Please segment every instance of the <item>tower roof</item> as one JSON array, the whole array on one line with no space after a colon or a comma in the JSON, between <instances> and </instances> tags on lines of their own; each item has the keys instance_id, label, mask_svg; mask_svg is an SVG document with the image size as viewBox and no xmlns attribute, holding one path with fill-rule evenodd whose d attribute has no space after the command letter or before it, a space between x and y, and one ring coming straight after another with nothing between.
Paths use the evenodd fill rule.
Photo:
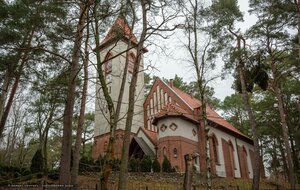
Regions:
<instances>
[{"instance_id":1,"label":"tower roof","mask_svg":"<svg viewBox=\"0 0 300 190\"><path fill-rule=\"evenodd\" d=\"M126 42L130 39L132 44L137 45L138 43L137 39L135 36L132 32L132 31L128 23L124 17L120 16L118 16L116 20L112 26L104 39L100 44L100 48L102 48L108 45L109 45L117 40L125 40Z\"/></svg>"}]
</instances>

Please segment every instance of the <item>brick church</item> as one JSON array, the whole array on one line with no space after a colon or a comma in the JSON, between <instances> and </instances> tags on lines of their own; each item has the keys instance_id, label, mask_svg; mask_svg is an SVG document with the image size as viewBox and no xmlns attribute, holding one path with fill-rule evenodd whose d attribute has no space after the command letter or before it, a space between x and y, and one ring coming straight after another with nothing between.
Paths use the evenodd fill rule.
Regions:
<instances>
[{"instance_id":1,"label":"brick church","mask_svg":"<svg viewBox=\"0 0 300 190\"><path fill-rule=\"evenodd\" d=\"M153 158L157 158L161 164L164 156L169 159L172 166L179 172L185 172L184 154L196 153L201 156L194 160L194 165L199 172L205 171L205 140L203 123L200 112L202 107L201 102L189 94L182 91L174 86L172 82L166 83L157 77L148 95L144 97L144 66L143 59L141 59L135 98L135 113L133 118L131 142L129 152L130 157L141 157L148 155ZM99 49L104 66L104 72L110 94L113 100L117 102L122 79L123 72L127 72L127 76L124 95L122 101L121 111L116 133L115 158L121 158L123 140L128 99L128 91L131 80L133 64L136 57L136 51L135 46L138 42L136 38L133 34L126 20L118 17L103 41ZM252 139L243 134L219 115L208 105L206 107L209 129L209 142L212 173L220 177L253 178L254 155ZM105 154L108 145L109 135L108 112L107 108L100 85L97 82L96 91L95 120L93 158L96 159L101 155ZM129 41L132 47L129 51L128 58L129 64L128 69L124 71L124 67L126 59L125 50L128 49ZM117 54L116 58L105 61ZM144 49L145 54L148 49Z\"/></svg>"}]
</instances>

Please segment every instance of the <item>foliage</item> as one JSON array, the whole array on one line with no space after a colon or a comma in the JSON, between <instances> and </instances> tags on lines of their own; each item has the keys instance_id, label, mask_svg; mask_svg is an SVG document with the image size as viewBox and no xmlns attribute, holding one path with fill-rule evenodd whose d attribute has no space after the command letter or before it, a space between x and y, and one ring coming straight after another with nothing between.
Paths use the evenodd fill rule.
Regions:
<instances>
[{"instance_id":1,"label":"foliage","mask_svg":"<svg viewBox=\"0 0 300 190\"><path fill-rule=\"evenodd\" d=\"M173 170L170 162L166 156L165 155L162 163L162 172L167 172L168 173L173 172Z\"/></svg>"},{"instance_id":2,"label":"foliage","mask_svg":"<svg viewBox=\"0 0 300 190\"><path fill-rule=\"evenodd\" d=\"M140 165L141 172L151 172L152 165L152 161L150 157L150 156L145 155L141 160Z\"/></svg>"},{"instance_id":3,"label":"foliage","mask_svg":"<svg viewBox=\"0 0 300 190\"><path fill-rule=\"evenodd\" d=\"M138 172L139 170L139 160L135 159L136 158L131 158L129 161L129 167L128 171L131 172Z\"/></svg>"},{"instance_id":4,"label":"foliage","mask_svg":"<svg viewBox=\"0 0 300 190\"><path fill-rule=\"evenodd\" d=\"M120 159L113 159L115 160L111 160L112 164L112 170L115 171L119 171L120 170L120 166L121 162Z\"/></svg>"},{"instance_id":5,"label":"foliage","mask_svg":"<svg viewBox=\"0 0 300 190\"><path fill-rule=\"evenodd\" d=\"M90 172L94 171L94 164L93 160L87 157L83 157L80 159L79 166L79 172Z\"/></svg>"},{"instance_id":6,"label":"foliage","mask_svg":"<svg viewBox=\"0 0 300 190\"><path fill-rule=\"evenodd\" d=\"M32 173L36 173L44 171L43 170L43 158L41 149L38 149L34 155L32 159L30 169Z\"/></svg>"},{"instance_id":7,"label":"foliage","mask_svg":"<svg viewBox=\"0 0 300 190\"><path fill-rule=\"evenodd\" d=\"M157 158L155 159L154 160L152 164L153 173L154 172L160 172L161 170L161 166Z\"/></svg>"}]
</instances>

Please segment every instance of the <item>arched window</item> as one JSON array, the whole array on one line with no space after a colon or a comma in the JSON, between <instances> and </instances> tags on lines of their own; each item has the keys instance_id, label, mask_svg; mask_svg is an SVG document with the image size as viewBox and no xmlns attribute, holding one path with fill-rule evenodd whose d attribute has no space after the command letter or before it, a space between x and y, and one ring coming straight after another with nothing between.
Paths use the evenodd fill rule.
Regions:
<instances>
[{"instance_id":1,"label":"arched window","mask_svg":"<svg viewBox=\"0 0 300 190\"><path fill-rule=\"evenodd\" d=\"M178 157L178 153L176 148L174 148L173 151L174 158L177 158Z\"/></svg>"},{"instance_id":2,"label":"arched window","mask_svg":"<svg viewBox=\"0 0 300 190\"><path fill-rule=\"evenodd\" d=\"M217 165L219 162L218 147L218 141L215 135L213 135L211 136L212 148L214 156L214 160Z\"/></svg>"},{"instance_id":3,"label":"arched window","mask_svg":"<svg viewBox=\"0 0 300 190\"><path fill-rule=\"evenodd\" d=\"M234 147L231 141L229 139L228 143L229 147L229 155L231 160L232 166L235 170L236 168L237 170L236 165L234 157Z\"/></svg>"},{"instance_id":4,"label":"arched window","mask_svg":"<svg viewBox=\"0 0 300 190\"><path fill-rule=\"evenodd\" d=\"M106 152L108 147L108 145L107 141L105 141L103 146L104 152Z\"/></svg>"},{"instance_id":5,"label":"arched window","mask_svg":"<svg viewBox=\"0 0 300 190\"><path fill-rule=\"evenodd\" d=\"M167 151L165 146L163 149L163 156L167 156Z\"/></svg>"}]
</instances>

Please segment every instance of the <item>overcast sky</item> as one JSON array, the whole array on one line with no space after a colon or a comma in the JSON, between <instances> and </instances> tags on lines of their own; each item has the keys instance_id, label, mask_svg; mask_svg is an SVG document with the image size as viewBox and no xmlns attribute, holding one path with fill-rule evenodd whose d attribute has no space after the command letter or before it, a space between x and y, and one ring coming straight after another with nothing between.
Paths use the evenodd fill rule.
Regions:
<instances>
[{"instance_id":1,"label":"overcast sky","mask_svg":"<svg viewBox=\"0 0 300 190\"><path fill-rule=\"evenodd\" d=\"M146 65L150 63L156 67L151 73L162 78L163 77L169 79L174 78L175 74L183 78L186 83L195 79L193 70L188 62L182 59L187 56L181 42L182 38L182 34L180 32L176 32L170 39L164 40L159 41L159 45L162 45L162 49L153 45L149 46L149 51L145 57L145 63ZM231 87L233 80L232 76L227 75L223 81L219 78L209 83L209 87L210 86L214 87L215 91L215 96L222 100L227 96L235 92ZM237 25L244 31L256 22L255 16L248 14L248 2L244 0L238 0L240 8L244 15L244 22ZM217 68L209 73L211 75L215 75L219 74L223 66L223 62L221 60L217 61ZM168 55L162 54L162 50L166 51Z\"/></svg>"}]
</instances>

